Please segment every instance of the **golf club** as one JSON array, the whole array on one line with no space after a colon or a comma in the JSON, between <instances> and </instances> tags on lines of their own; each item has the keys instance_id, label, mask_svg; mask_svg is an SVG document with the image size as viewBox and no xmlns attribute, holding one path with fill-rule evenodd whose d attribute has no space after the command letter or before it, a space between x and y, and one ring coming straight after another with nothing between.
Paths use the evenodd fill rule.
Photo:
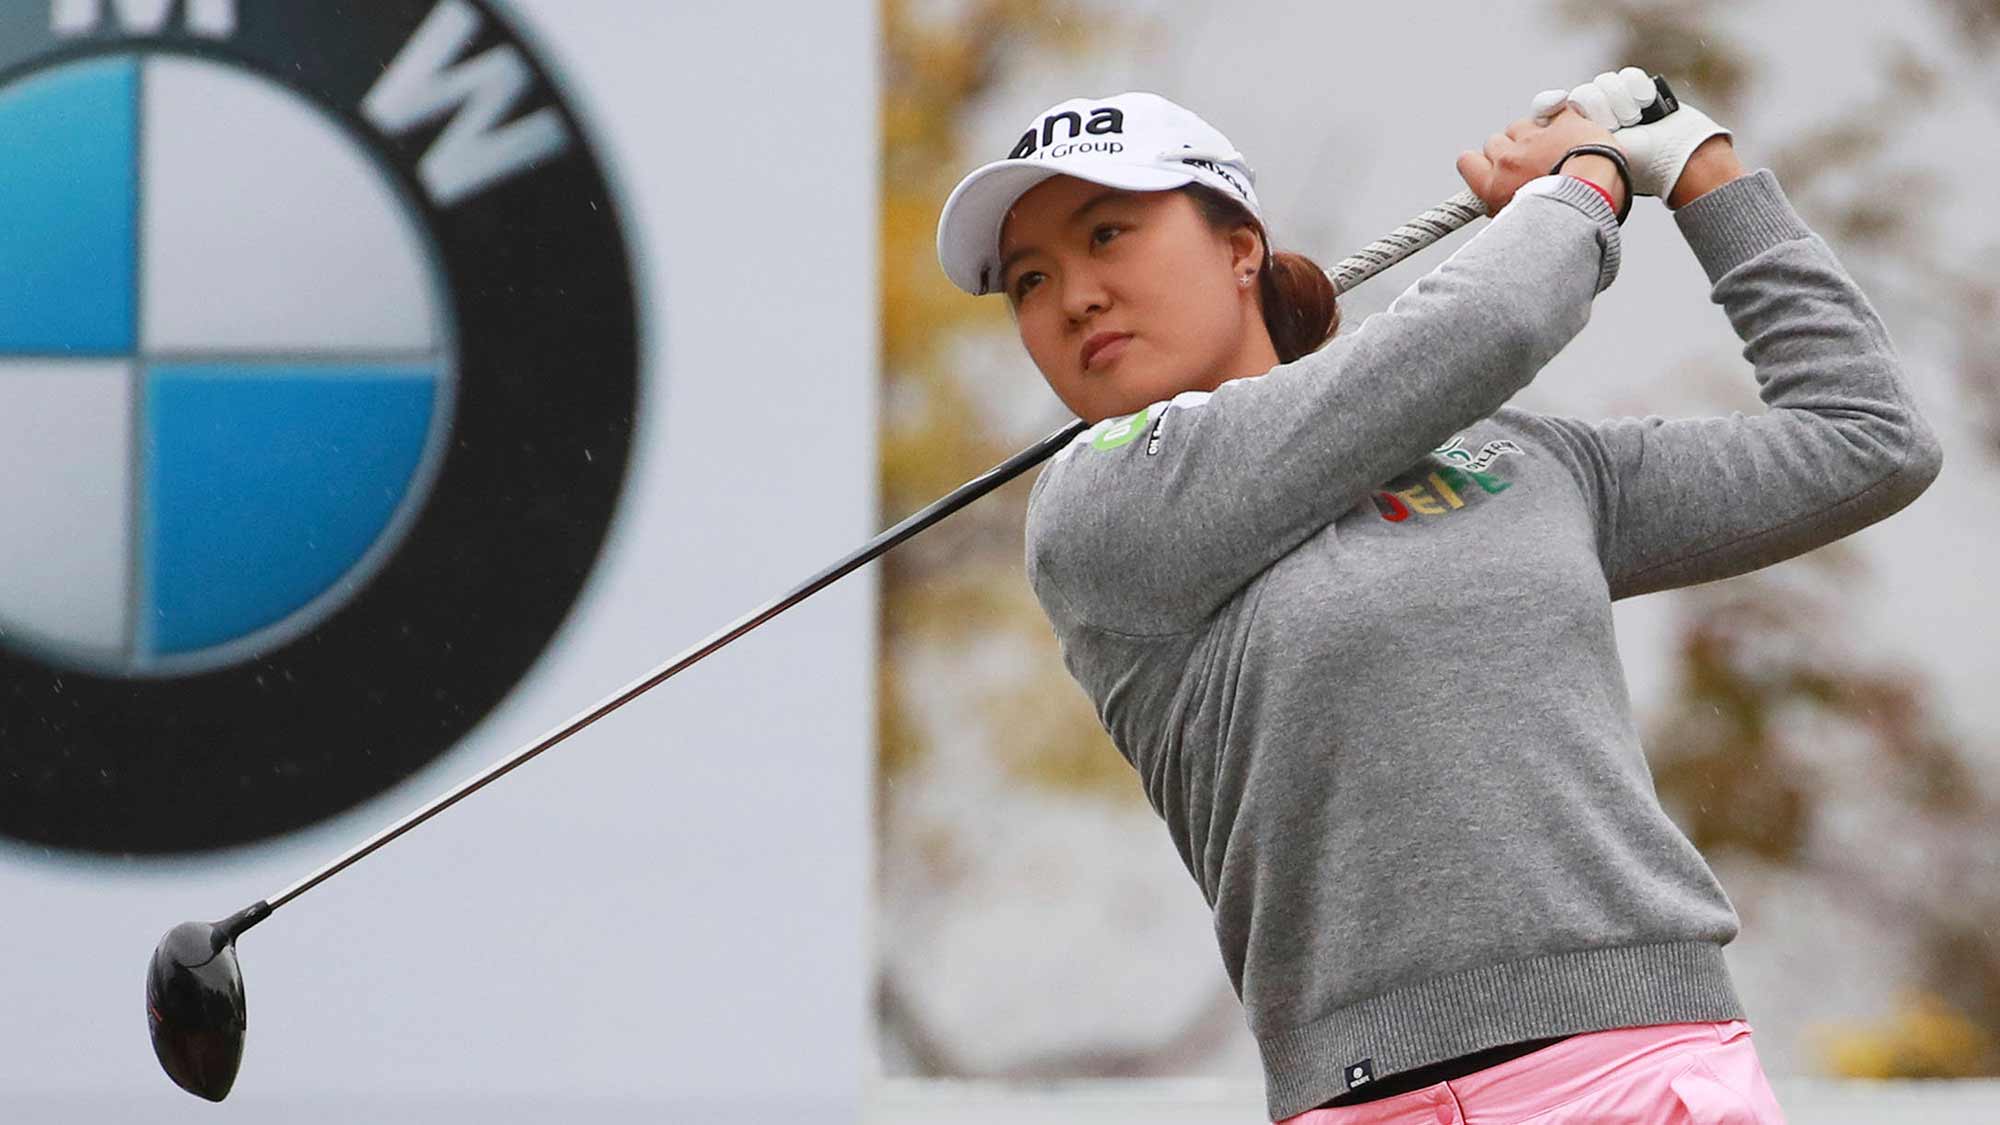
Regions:
<instances>
[{"instance_id":1,"label":"golf club","mask_svg":"<svg viewBox=\"0 0 2000 1125\"><path fill-rule=\"evenodd\" d=\"M240 1066L247 1024L243 981L234 943L241 934L308 890L522 764L554 746L854 570L1051 457L1089 427L1083 420L1073 421L880 534L777 599L759 607L525 747L491 765L286 888L216 923L186 922L172 928L157 945L149 965L146 988L149 1028L155 1053L169 1077L183 1089L214 1102L229 1093ZM1479 196L1465 189L1326 271L1341 294L1487 213ZM1643 120L1656 121L1678 105L1664 81L1654 76L1660 95Z\"/></svg>"}]
</instances>

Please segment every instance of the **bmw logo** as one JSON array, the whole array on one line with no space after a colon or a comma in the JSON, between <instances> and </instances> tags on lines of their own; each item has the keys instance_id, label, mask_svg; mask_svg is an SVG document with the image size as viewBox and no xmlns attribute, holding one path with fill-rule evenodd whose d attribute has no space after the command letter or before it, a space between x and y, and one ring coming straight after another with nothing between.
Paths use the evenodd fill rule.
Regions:
<instances>
[{"instance_id":1,"label":"bmw logo","mask_svg":"<svg viewBox=\"0 0 2000 1125\"><path fill-rule=\"evenodd\" d=\"M500 14L481 0L21 0L0 6L0 835L90 853L175 853L246 843L305 826L377 794L445 752L507 694L543 652L589 576L619 503L638 396L638 325L628 249L598 160L548 72Z\"/></svg>"}]
</instances>

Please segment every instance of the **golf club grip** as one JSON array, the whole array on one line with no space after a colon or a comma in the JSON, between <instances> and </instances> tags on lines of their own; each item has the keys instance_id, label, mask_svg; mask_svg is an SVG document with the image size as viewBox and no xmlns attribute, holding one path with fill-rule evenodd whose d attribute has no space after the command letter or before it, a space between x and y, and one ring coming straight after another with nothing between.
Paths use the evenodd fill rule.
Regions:
<instances>
[{"instance_id":1,"label":"golf club grip","mask_svg":"<svg viewBox=\"0 0 2000 1125\"><path fill-rule=\"evenodd\" d=\"M1337 294L1345 293L1364 280L1425 248L1486 213L1485 203L1467 188L1411 220L1326 271ZM1640 124L1657 122L1678 108L1677 98L1663 77L1654 73L1652 77L1657 95L1655 101L1642 109Z\"/></svg>"},{"instance_id":2,"label":"golf club grip","mask_svg":"<svg viewBox=\"0 0 2000 1125\"><path fill-rule=\"evenodd\" d=\"M1337 295L1346 293L1362 282L1436 242L1486 213L1485 204L1473 191L1466 189L1404 223L1395 230L1346 258L1326 271Z\"/></svg>"},{"instance_id":3,"label":"golf club grip","mask_svg":"<svg viewBox=\"0 0 2000 1125\"><path fill-rule=\"evenodd\" d=\"M1663 77L1657 74L1651 75L1656 91L1656 99L1653 103L1642 108L1639 124L1649 124L1660 120L1678 109L1678 101L1670 86Z\"/></svg>"},{"instance_id":4,"label":"golf club grip","mask_svg":"<svg viewBox=\"0 0 2000 1125\"><path fill-rule=\"evenodd\" d=\"M401 818L335 859L238 915L243 929L508 772L573 735L788 608L1056 454L1089 427L1078 418L885 531L781 597L753 611L525 747L483 769L429 803ZM1326 270L1337 294L1350 292L1355 286L1486 214L1484 203L1471 190L1462 190ZM1671 93L1657 77L1665 111L1672 110Z\"/></svg>"}]
</instances>

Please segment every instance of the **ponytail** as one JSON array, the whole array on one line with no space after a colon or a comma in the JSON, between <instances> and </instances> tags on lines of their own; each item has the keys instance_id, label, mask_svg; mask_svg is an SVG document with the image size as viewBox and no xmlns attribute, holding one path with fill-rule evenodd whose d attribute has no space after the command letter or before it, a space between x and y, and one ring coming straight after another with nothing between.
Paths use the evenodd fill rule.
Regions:
<instances>
[{"instance_id":1,"label":"ponytail","mask_svg":"<svg viewBox=\"0 0 2000 1125\"><path fill-rule=\"evenodd\" d=\"M1280 363L1290 363L1319 349L1337 333L1341 317L1333 284L1320 267L1305 255L1287 251L1271 251L1267 235L1261 224L1240 205L1206 185L1190 184L1180 190L1188 194L1210 226L1223 235L1245 223L1256 230L1267 251L1267 268L1261 271L1259 286L1263 319Z\"/></svg>"},{"instance_id":2,"label":"ponytail","mask_svg":"<svg viewBox=\"0 0 2000 1125\"><path fill-rule=\"evenodd\" d=\"M1332 282L1316 263L1302 254L1276 251L1260 285L1264 320L1281 363L1289 363L1320 348L1334 336L1339 326L1339 311Z\"/></svg>"}]
</instances>

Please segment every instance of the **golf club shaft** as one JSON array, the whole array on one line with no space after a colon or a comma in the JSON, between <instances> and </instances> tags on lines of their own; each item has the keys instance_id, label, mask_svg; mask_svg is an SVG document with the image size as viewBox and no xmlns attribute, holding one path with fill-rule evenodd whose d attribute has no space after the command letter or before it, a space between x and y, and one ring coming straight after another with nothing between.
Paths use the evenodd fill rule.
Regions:
<instances>
[{"instance_id":1,"label":"golf club shaft","mask_svg":"<svg viewBox=\"0 0 2000 1125\"><path fill-rule=\"evenodd\" d=\"M272 911L511 770L575 734L780 613L1045 460L1086 427L1079 420L1046 437L888 529L780 597L757 608L522 749L466 779L446 793L375 834L361 844L264 901Z\"/></svg>"},{"instance_id":2,"label":"golf club shaft","mask_svg":"<svg viewBox=\"0 0 2000 1125\"><path fill-rule=\"evenodd\" d=\"M1073 421L892 527L779 598L756 609L528 745L488 767L289 886L230 918L231 937L257 923L280 907L515 768L561 742L809 596L1054 455L1088 427L1084 420ZM1340 294L1485 214L1484 206L1474 193L1463 190L1326 271Z\"/></svg>"}]
</instances>

